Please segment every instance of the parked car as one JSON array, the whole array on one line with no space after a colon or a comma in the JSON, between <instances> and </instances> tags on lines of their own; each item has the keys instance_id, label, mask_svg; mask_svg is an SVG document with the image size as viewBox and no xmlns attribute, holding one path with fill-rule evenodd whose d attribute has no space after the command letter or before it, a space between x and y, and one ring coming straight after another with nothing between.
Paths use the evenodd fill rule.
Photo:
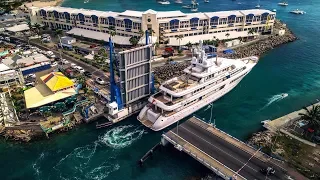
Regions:
<instances>
[{"instance_id":1,"label":"parked car","mask_svg":"<svg viewBox=\"0 0 320 180\"><path fill-rule=\"evenodd\" d=\"M104 80L99 77L98 77L95 79L97 83L101 85L105 85L106 83Z\"/></svg>"},{"instance_id":2,"label":"parked car","mask_svg":"<svg viewBox=\"0 0 320 180\"><path fill-rule=\"evenodd\" d=\"M75 68L78 72L83 73L86 71L81 67L79 66L75 66Z\"/></svg>"},{"instance_id":3,"label":"parked car","mask_svg":"<svg viewBox=\"0 0 320 180\"><path fill-rule=\"evenodd\" d=\"M72 62L70 66L73 68L75 68L77 65L73 63Z\"/></svg>"},{"instance_id":4,"label":"parked car","mask_svg":"<svg viewBox=\"0 0 320 180\"><path fill-rule=\"evenodd\" d=\"M65 59L63 59L60 61L64 64L68 64L70 62Z\"/></svg>"},{"instance_id":5,"label":"parked car","mask_svg":"<svg viewBox=\"0 0 320 180\"><path fill-rule=\"evenodd\" d=\"M59 64L57 62L53 62L52 64L51 62L51 67L55 67Z\"/></svg>"},{"instance_id":6,"label":"parked car","mask_svg":"<svg viewBox=\"0 0 320 180\"><path fill-rule=\"evenodd\" d=\"M92 73L91 73L87 71L86 72L85 70L84 75L90 78L92 77Z\"/></svg>"}]
</instances>

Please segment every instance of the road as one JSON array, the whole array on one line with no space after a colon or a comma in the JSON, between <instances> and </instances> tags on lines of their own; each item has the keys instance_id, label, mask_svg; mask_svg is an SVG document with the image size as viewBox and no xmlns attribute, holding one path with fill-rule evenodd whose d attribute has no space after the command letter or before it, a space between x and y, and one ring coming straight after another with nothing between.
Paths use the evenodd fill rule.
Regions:
<instances>
[{"instance_id":1,"label":"road","mask_svg":"<svg viewBox=\"0 0 320 180\"><path fill-rule=\"evenodd\" d=\"M236 172L240 169L239 174L244 177L248 179L259 179L263 180L268 179L287 179L284 173L279 167L274 167L276 171L275 175L267 177L260 172L260 169L266 168L269 166L271 166L248 153L242 150L219 137L213 134L196 124L190 121L186 121L186 122L178 126L178 133L177 131L177 127L170 131L178 134L182 138L198 148Z\"/></svg>"},{"instance_id":2,"label":"road","mask_svg":"<svg viewBox=\"0 0 320 180\"><path fill-rule=\"evenodd\" d=\"M106 72L103 71L88 64L80 60L78 60L74 58L69 56L62 53L61 55L62 57L63 58L82 67L85 71L91 72L94 76L99 77L106 81L109 81L109 79ZM47 51L52 51L55 55L56 57L60 57L60 53L57 51L44 46L37 43L31 42L30 40L30 45L32 45L37 47L40 49ZM10 38L18 40L27 44L28 44L28 41L24 39L16 37L11 36Z\"/></svg>"}]
</instances>

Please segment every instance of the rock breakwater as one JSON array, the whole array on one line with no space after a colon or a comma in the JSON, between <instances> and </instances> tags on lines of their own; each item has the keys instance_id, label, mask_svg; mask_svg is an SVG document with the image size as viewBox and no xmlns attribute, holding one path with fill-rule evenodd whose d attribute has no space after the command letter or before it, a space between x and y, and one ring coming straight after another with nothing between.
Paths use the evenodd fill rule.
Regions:
<instances>
[{"instance_id":1,"label":"rock breakwater","mask_svg":"<svg viewBox=\"0 0 320 180\"><path fill-rule=\"evenodd\" d=\"M282 44L285 44L297 40L297 38L294 34L284 23L279 20L275 20L274 29L283 29L285 30L285 34L281 36L274 34L260 40L251 44L241 46L234 49L234 54L226 54L222 55L223 57L232 58L241 58L251 56L260 56L265 53Z\"/></svg>"},{"instance_id":2,"label":"rock breakwater","mask_svg":"<svg viewBox=\"0 0 320 180\"><path fill-rule=\"evenodd\" d=\"M169 63L162 66L156 67L154 69L155 79L157 83L162 83L162 82L174 77L179 76L182 74L183 74L183 70L187 67L188 67L189 63L179 63L171 64Z\"/></svg>"}]
</instances>

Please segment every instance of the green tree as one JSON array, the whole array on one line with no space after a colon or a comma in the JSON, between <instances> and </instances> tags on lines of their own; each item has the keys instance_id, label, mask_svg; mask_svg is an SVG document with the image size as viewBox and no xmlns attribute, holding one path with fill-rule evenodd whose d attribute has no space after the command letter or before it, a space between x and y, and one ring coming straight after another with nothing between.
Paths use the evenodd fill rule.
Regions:
<instances>
[{"instance_id":1,"label":"green tree","mask_svg":"<svg viewBox=\"0 0 320 180\"><path fill-rule=\"evenodd\" d=\"M254 30L252 28L247 32L248 36L252 36L254 34Z\"/></svg>"},{"instance_id":2,"label":"green tree","mask_svg":"<svg viewBox=\"0 0 320 180\"><path fill-rule=\"evenodd\" d=\"M139 41L136 37L132 36L129 40L129 42L130 42L132 46L136 46L137 45Z\"/></svg>"},{"instance_id":3,"label":"green tree","mask_svg":"<svg viewBox=\"0 0 320 180\"><path fill-rule=\"evenodd\" d=\"M36 22L33 26L35 30L35 31L39 36L40 32L41 25L37 23Z\"/></svg>"},{"instance_id":4,"label":"green tree","mask_svg":"<svg viewBox=\"0 0 320 180\"><path fill-rule=\"evenodd\" d=\"M299 114L301 118L302 119L308 121L309 123L312 127L312 128L317 129L320 127L320 106L318 105L313 105L311 109L310 110L306 107L302 108L307 112L305 113L299 113Z\"/></svg>"},{"instance_id":5,"label":"green tree","mask_svg":"<svg viewBox=\"0 0 320 180\"><path fill-rule=\"evenodd\" d=\"M56 29L54 33L57 37L59 35L63 35L63 31L60 29L57 29L57 31Z\"/></svg>"},{"instance_id":6,"label":"green tree","mask_svg":"<svg viewBox=\"0 0 320 180\"><path fill-rule=\"evenodd\" d=\"M176 38L179 42L179 50L181 50L181 45L180 44L183 37L183 35L176 35Z\"/></svg>"},{"instance_id":7,"label":"green tree","mask_svg":"<svg viewBox=\"0 0 320 180\"><path fill-rule=\"evenodd\" d=\"M143 30L140 30L139 33L140 37L143 37L145 33Z\"/></svg>"},{"instance_id":8,"label":"green tree","mask_svg":"<svg viewBox=\"0 0 320 180\"><path fill-rule=\"evenodd\" d=\"M228 39L228 38L230 35L231 34L227 33L225 35L227 39Z\"/></svg>"},{"instance_id":9,"label":"green tree","mask_svg":"<svg viewBox=\"0 0 320 180\"><path fill-rule=\"evenodd\" d=\"M193 47L192 46L192 43L190 41L185 45L189 48Z\"/></svg>"},{"instance_id":10,"label":"green tree","mask_svg":"<svg viewBox=\"0 0 320 180\"><path fill-rule=\"evenodd\" d=\"M85 80L86 82L84 75L80 74L82 75L77 76L76 79L78 84L82 84L82 87L86 86L85 85Z\"/></svg>"}]
</instances>

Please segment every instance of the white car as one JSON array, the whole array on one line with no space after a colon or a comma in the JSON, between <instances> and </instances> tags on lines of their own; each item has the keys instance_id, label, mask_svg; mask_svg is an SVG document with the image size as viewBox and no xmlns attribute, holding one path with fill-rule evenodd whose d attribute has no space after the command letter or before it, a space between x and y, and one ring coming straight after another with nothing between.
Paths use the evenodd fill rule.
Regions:
<instances>
[{"instance_id":1,"label":"white car","mask_svg":"<svg viewBox=\"0 0 320 180\"><path fill-rule=\"evenodd\" d=\"M63 59L60 61L64 64L68 64L70 62L65 59Z\"/></svg>"},{"instance_id":2,"label":"white car","mask_svg":"<svg viewBox=\"0 0 320 180\"><path fill-rule=\"evenodd\" d=\"M99 77L98 77L95 79L97 83L101 85L105 85L106 83L104 80Z\"/></svg>"},{"instance_id":3,"label":"white car","mask_svg":"<svg viewBox=\"0 0 320 180\"><path fill-rule=\"evenodd\" d=\"M75 68L78 72L82 73L86 72L85 71L82 67L78 66L75 67Z\"/></svg>"},{"instance_id":4,"label":"white car","mask_svg":"<svg viewBox=\"0 0 320 180\"><path fill-rule=\"evenodd\" d=\"M70 66L73 68L75 68L77 65L73 63L72 62Z\"/></svg>"},{"instance_id":5,"label":"white car","mask_svg":"<svg viewBox=\"0 0 320 180\"><path fill-rule=\"evenodd\" d=\"M51 62L51 67L54 67L58 65L58 63L57 62L53 62L52 64Z\"/></svg>"}]
</instances>

